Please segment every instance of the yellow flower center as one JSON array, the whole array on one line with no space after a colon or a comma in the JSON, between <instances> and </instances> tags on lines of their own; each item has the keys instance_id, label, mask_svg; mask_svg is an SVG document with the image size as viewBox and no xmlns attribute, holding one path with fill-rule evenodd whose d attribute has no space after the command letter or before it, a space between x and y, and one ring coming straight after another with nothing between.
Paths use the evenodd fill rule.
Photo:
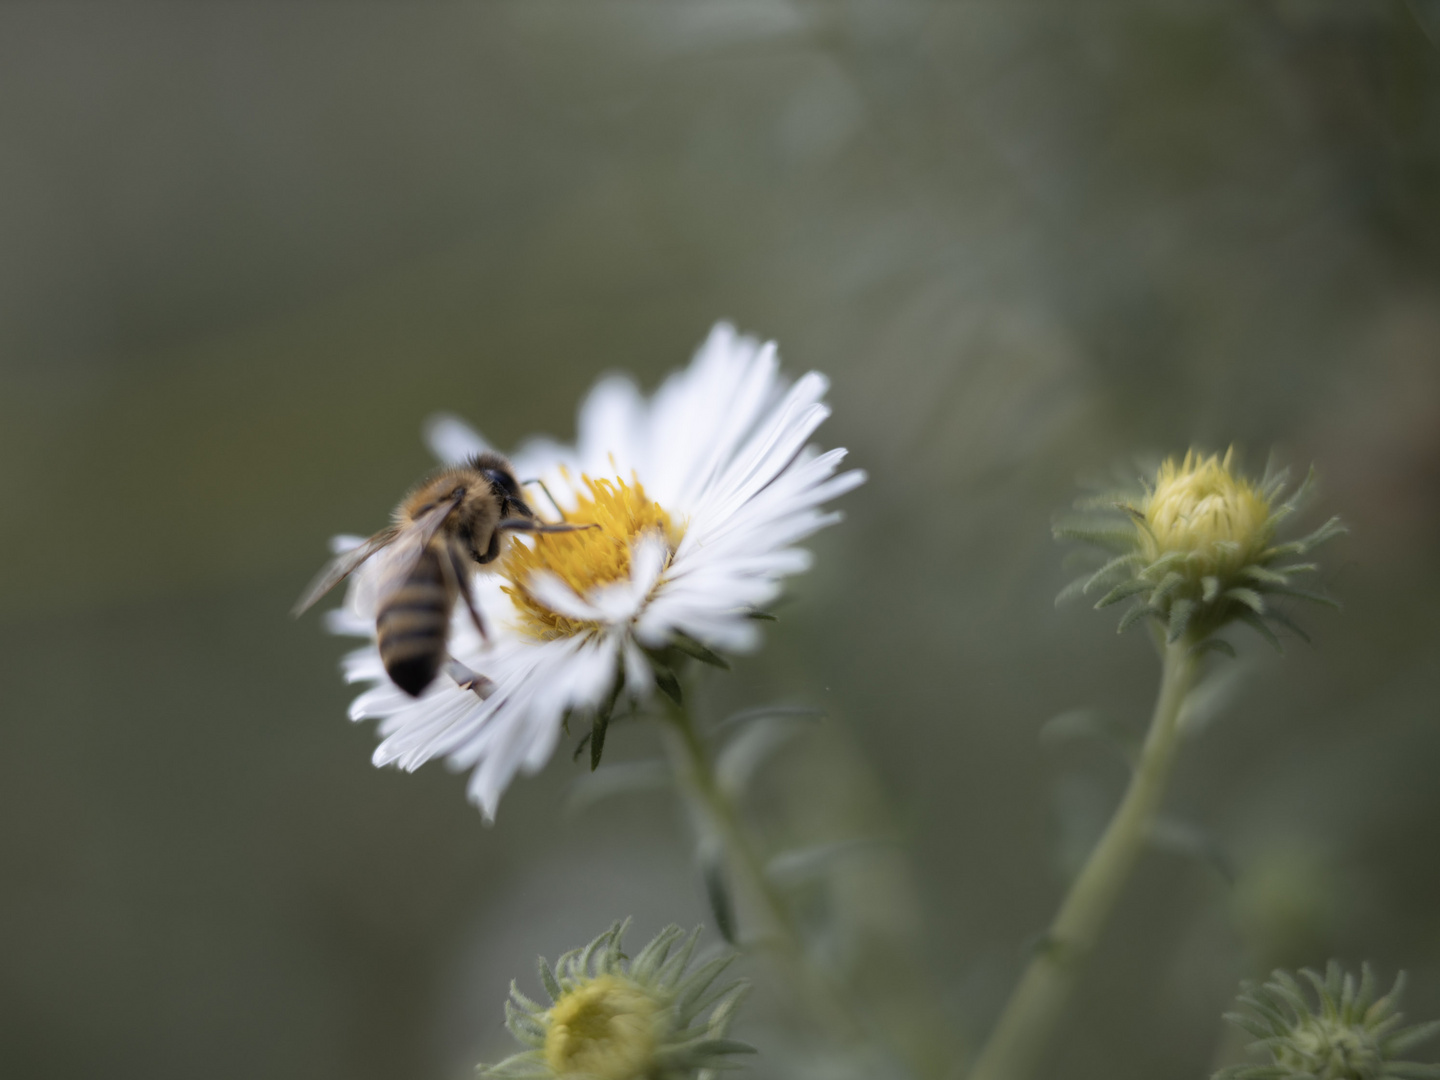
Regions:
<instances>
[{"instance_id":1,"label":"yellow flower center","mask_svg":"<svg viewBox=\"0 0 1440 1080\"><path fill-rule=\"evenodd\" d=\"M675 525L666 509L648 498L641 483L632 476L632 484L619 479L593 479L583 473L580 479L586 492L577 492L577 507L566 516L570 523L598 527L576 531L536 536L527 543L512 543L500 571L510 583L502 587L516 605L520 631L537 640L549 640L592 632L597 624L567 617L548 609L533 596L526 585L533 574L543 570L555 575L582 597L598 586L629 580L632 543L645 533L658 532L665 538L672 556L685 530Z\"/></svg>"},{"instance_id":2,"label":"yellow flower center","mask_svg":"<svg viewBox=\"0 0 1440 1080\"><path fill-rule=\"evenodd\" d=\"M1180 464L1168 459L1160 468L1154 490L1142 508L1148 532L1141 530L1145 554L1152 559L1173 551L1195 555L1196 569L1206 573L1233 574L1255 559L1267 546L1271 537L1270 506L1253 485L1231 472L1231 451L1222 459L1217 455L1202 457L1190 451Z\"/></svg>"},{"instance_id":3,"label":"yellow flower center","mask_svg":"<svg viewBox=\"0 0 1440 1080\"><path fill-rule=\"evenodd\" d=\"M543 1051L546 1062L557 1076L581 1075L598 1080L638 1080L651 1074L663 1016L661 1004L637 984L606 973L563 995L550 1010Z\"/></svg>"}]
</instances>

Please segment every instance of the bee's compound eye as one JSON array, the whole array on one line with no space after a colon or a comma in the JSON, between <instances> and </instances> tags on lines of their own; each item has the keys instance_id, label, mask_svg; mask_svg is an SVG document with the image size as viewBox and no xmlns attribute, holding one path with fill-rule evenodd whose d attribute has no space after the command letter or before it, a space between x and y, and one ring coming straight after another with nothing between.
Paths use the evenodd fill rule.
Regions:
<instances>
[{"instance_id":1,"label":"bee's compound eye","mask_svg":"<svg viewBox=\"0 0 1440 1080\"><path fill-rule=\"evenodd\" d=\"M457 486L450 494L450 499L457 499L462 497L465 493L465 488L462 486Z\"/></svg>"}]
</instances>

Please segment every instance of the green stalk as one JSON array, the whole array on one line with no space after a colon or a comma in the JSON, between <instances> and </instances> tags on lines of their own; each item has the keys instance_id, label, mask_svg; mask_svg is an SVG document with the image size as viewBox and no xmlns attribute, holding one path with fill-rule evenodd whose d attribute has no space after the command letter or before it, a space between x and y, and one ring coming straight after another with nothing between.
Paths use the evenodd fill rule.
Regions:
<instances>
[{"instance_id":1,"label":"green stalk","mask_svg":"<svg viewBox=\"0 0 1440 1080\"><path fill-rule=\"evenodd\" d=\"M808 964L801 938L789 910L765 874L763 864L742 825L730 799L717 783L708 751L684 706L673 706L668 712L669 722L662 727L666 749L681 791L687 800L701 830L721 845L735 892L744 898L746 908L760 925L749 936L770 949L785 976L817 1022L845 1044L863 1039L865 1033L852 1010L827 979Z\"/></svg>"},{"instance_id":2,"label":"green stalk","mask_svg":"<svg viewBox=\"0 0 1440 1080\"><path fill-rule=\"evenodd\" d=\"M1150 727L1129 785L1116 812L1067 894L1044 942L1033 957L969 1075L969 1080L1022 1080L1031 1075L1068 1000L1080 969L1093 949L1118 896L1149 836L1180 741L1179 721L1185 698L1195 679L1197 663L1189 636L1165 647L1160 688Z\"/></svg>"}]
</instances>

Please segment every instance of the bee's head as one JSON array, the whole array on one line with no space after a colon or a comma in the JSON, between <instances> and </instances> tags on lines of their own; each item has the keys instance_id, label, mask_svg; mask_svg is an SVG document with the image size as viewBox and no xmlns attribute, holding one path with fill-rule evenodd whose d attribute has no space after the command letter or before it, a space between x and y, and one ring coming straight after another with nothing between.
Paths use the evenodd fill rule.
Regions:
<instances>
[{"instance_id":1,"label":"bee's head","mask_svg":"<svg viewBox=\"0 0 1440 1080\"><path fill-rule=\"evenodd\" d=\"M470 468L479 473L489 482L491 493L501 502L502 518L521 516L529 518L536 516L524 500L519 483L508 460L492 451L477 455L469 462Z\"/></svg>"}]
</instances>

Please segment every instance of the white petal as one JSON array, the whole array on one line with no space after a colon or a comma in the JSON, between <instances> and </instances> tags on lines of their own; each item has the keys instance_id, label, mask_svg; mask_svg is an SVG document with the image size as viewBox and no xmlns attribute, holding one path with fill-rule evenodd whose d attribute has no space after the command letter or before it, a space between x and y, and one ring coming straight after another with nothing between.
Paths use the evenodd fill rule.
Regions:
<instances>
[{"instance_id":1,"label":"white petal","mask_svg":"<svg viewBox=\"0 0 1440 1080\"><path fill-rule=\"evenodd\" d=\"M580 596L565 582L551 571L534 571L526 582L526 589L538 602L555 613L570 619L593 621L603 618L603 613L596 606Z\"/></svg>"},{"instance_id":2,"label":"white petal","mask_svg":"<svg viewBox=\"0 0 1440 1080\"><path fill-rule=\"evenodd\" d=\"M431 451L443 463L449 465L461 464L478 454L491 449L485 439L474 429L457 417L449 414L436 414L429 418L424 424L424 438Z\"/></svg>"}]
</instances>

